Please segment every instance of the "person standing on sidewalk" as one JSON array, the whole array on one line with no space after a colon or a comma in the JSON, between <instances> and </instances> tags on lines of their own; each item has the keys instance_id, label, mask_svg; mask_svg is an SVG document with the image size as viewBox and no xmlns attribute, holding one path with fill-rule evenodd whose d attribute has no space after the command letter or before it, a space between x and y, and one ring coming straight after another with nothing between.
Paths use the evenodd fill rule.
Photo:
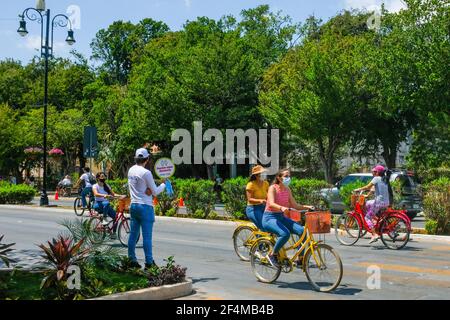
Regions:
<instances>
[{"instance_id":1,"label":"person standing on sidewalk","mask_svg":"<svg viewBox=\"0 0 450 320\"><path fill-rule=\"evenodd\" d=\"M165 182L156 187L151 171L147 169L150 162L150 155L146 148L139 148L135 154L135 159L136 165L130 168L128 174L128 186L131 198L130 212L131 218L131 229L128 244L128 256L131 261L131 267L141 268L137 260L135 250L137 239L142 228L143 241L145 257L145 268L150 268L155 265L152 249L152 239L153 225L155 221L155 217L153 205L153 199L152 195L156 196L165 190Z\"/></svg>"}]
</instances>

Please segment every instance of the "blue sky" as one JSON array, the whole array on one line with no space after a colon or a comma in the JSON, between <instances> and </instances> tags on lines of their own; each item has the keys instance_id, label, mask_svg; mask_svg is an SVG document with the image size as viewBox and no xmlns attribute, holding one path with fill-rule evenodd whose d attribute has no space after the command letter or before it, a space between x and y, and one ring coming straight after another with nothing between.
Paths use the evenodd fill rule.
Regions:
<instances>
[{"instance_id":1,"label":"blue sky","mask_svg":"<svg viewBox=\"0 0 450 320\"><path fill-rule=\"evenodd\" d=\"M74 49L89 57L91 54L90 43L99 29L106 28L114 21L119 20L130 21L134 23L148 17L166 22L172 30L179 30L187 20L194 20L199 16L205 16L215 19L227 14L231 14L238 17L241 10L255 7L261 4L269 4L273 11L279 10L292 17L295 22L304 21L306 17L312 14L325 20L344 9L357 8L374 9L384 1L389 11L396 11L405 5L399 0L269 0L263 1L249 0L128 0L46 0L46 6L52 10L52 15L59 13L67 13L69 6L77 6L80 10L80 29L75 29L75 37L77 42L72 48L65 44L66 31L60 28L55 31L55 43L54 48L56 56L68 56L70 50ZM0 59L12 58L27 62L38 53L39 45L39 25L35 22L28 22L27 26L29 33L27 37L23 38L18 35L16 31L19 23L18 15L26 8L35 6L36 0L2 0L2 8L0 12Z\"/></svg>"}]
</instances>

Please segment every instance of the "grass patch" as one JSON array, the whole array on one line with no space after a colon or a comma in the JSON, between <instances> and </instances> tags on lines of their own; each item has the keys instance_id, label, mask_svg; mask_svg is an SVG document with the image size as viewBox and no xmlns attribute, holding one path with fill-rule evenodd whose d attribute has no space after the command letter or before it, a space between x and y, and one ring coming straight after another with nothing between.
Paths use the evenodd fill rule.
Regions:
<instances>
[{"instance_id":1,"label":"grass patch","mask_svg":"<svg viewBox=\"0 0 450 320\"><path fill-rule=\"evenodd\" d=\"M114 271L98 268L91 268L86 272L90 275L82 275L81 292L80 298L87 299L105 295L141 289L150 287L148 279L143 272L124 272ZM41 290L40 285L44 276L42 273L34 273L16 270L12 273L4 273L0 274L0 279L7 288L0 293L0 299L23 300L42 300L55 299L56 295L56 290L52 288Z\"/></svg>"}]
</instances>

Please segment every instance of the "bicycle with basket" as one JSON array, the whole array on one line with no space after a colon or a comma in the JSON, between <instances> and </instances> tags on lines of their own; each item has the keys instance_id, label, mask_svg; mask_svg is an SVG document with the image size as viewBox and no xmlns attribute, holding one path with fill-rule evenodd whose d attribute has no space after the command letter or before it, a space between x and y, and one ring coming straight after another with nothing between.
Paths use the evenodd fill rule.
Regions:
<instances>
[{"instance_id":1,"label":"bicycle with basket","mask_svg":"<svg viewBox=\"0 0 450 320\"><path fill-rule=\"evenodd\" d=\"M325 236L331 231L331 213L328 211L307 211L305 214L304 232L294 244L289 243L279 251L279 266L275 267L269 262L268 257L274 246L276 240L274 235L269 233L257 239L252 246L250 252L250 258L253 273L259 281L266 283L271 283L277 280L281 272L288 273L293 271L295 265L304 272L309 282L315 290L323 292L329 292L335 290L339 285L341 281L343 273L343 267L341 259L338 253L329 245L325 243ZM302 212L291 209L290 214L290 218L302 224Z\"/></svg>"}]
</instances>

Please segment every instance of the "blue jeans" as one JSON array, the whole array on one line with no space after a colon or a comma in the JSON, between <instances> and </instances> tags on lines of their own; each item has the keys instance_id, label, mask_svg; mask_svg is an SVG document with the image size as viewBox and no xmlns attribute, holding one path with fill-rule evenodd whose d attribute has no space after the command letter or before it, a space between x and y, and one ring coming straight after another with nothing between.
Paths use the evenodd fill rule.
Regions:
<instances>
[{"instance_id":1,"label":"blue jeans","mask_svg":"<svg viewBox=\"0 0 450 320\"><path fill-rule=\"evenodd\" d=\"M83 207L87 207L87 204L86 197L89 193L90 196L92 193L92 187L86 187L82 190L81 197Z\"/></svg>"},{"instance_id":2,"label":"blue jeans","mask_svg":"<svg viewBox=\"0 0 450 320\"><path fill-rule=\"evenodd\" d=\"M284 216L283 213L272 213L266 211L263 215L262 223L263 227L266 232L270 232L276 234L278 237L273 250L275 254L288 242L291 233L294 233L298 235L302 235L304 228L294 221Z\"/></svg>"},{"instance_id":3,"label":"blue jeans","mask_svg":"<svg viewBox=\"0 0 450 320\"><path fill-rule=\"evenodd\" d=\"M112 218L113 219L115 219L116 213L114 209L111 206L109 201L105 200L106 201L95 201L93 209L102 214L105 216L108 216ZM113 231L115 232L117 227L118 226L114 223L113 227Z\"/></svg>"},{"instance_id":4,"label":"blue jeans","mask_svg":"<svg viewBox=\"0 0 450 320\"><path fill-rule=\"evenodd\" d=\"M154 210L153 206L141 204L137 204L133 203L130 207L131 223L131 227L129 239L128 244L128 255L131 261L138 261L135 254L135 250L137 239L138 239L141 227L142 227L143 243L145 256L145 260L146 264L152 264L154 260L152 254L152 237L153 225L155 221Z\"/></svg>"},{"instance_id":5,"label":"blue jeans","mask_svg":"<svg viewBox=\"0 0 450 320\"><path fill-rule=\"evenodd\" d=\"M249 219L256 225L259 230L263 231L262 221L265 207L265 204L260 204L258 205L247 205L246 210L246 214Z\"/></svg>"}]
</instances>

